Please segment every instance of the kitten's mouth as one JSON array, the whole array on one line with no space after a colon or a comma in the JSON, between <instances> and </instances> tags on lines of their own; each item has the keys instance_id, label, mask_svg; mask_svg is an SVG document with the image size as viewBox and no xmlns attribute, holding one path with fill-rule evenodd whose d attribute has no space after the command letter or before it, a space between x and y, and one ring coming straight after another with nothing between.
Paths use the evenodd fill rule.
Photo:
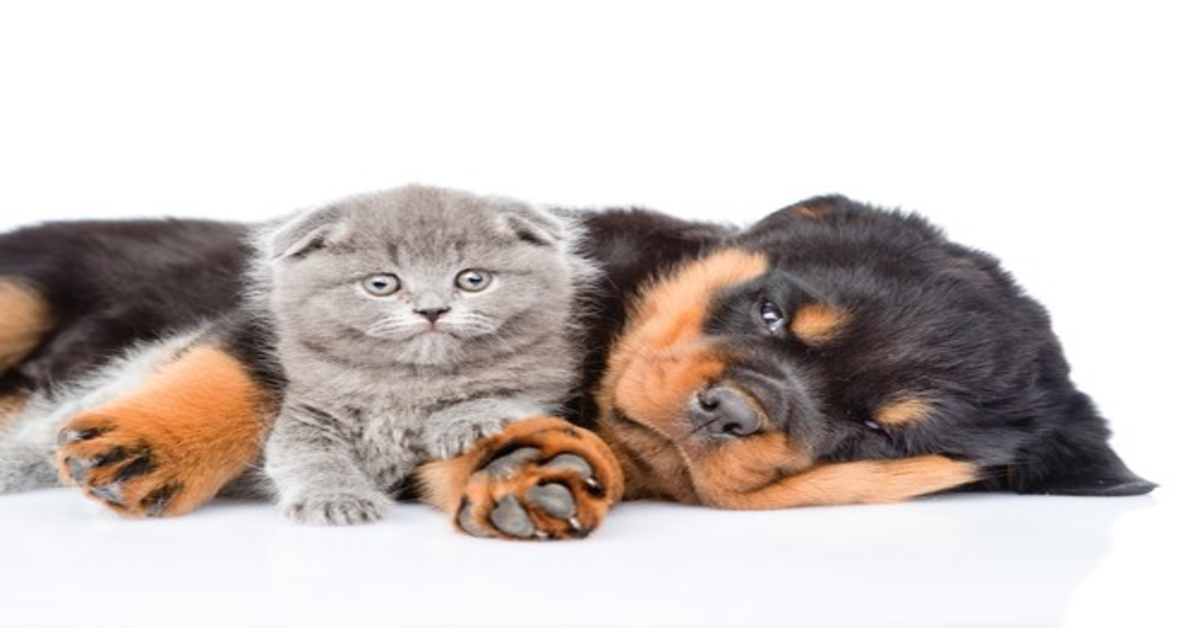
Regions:
<instances>
[{"instance_id":1,"label":"kitten's mouth","mask_svg":"<svg viewBox=\"0 0 1200 628\"><path fill-rule=\"evenodd\" d=\"M431 325L417 334L423 336L442 337L457 338L457 335L448 330L436 325Z\"/></svg>"}]
</instances>

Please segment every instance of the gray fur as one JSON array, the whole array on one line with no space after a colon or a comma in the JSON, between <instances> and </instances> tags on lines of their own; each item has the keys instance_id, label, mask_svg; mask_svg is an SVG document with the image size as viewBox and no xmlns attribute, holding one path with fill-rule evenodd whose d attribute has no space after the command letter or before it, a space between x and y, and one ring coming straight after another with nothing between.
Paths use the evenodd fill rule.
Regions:
<instances>
[{"instance_id":1,"label":"gray fur","mask_svg":"<svg viewBox=\"0 0 1200 628\"><path fill-rule=\"evenodd\" d=\"M556 412L578 381L574 321L579 293L596 276L593 266L577 252L581 232L572 219L514 201L425 186L410 186L353 198L279 221L260 233L255 295L278 333L278 355L288 381L281 414L267 442L265 468L285 512L296 522L335 524L358 523L380 519L389 500L387 490L401 482L423 461L454 457L481 438L495 434L511 421ZM398 276L401 290L385 296L372 295L361 283L379 272ZM466 270L485 270L493 279L485 290L474 292L456 287L456 276ZM443 312L433 322L416 310Z\"/></svg>"}]
</instances>

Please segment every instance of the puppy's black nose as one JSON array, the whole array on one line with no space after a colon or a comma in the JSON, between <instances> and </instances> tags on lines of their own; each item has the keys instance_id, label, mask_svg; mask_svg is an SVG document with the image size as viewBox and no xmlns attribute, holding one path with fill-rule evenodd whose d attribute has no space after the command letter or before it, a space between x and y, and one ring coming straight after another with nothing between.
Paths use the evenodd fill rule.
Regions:
<instances>
[{"instance_id":1,"label":"puppy's black nose","mask_svg":"<svg viewBox=\"0 0 1200 628\"><path fill-rule=\"evenodd\" d=\"M690 411L691 417L697 428L709 433L737 436L747 436L760 430L762 420L755 404L742 392L733 388L719 385L704 389L697 393L692 401Z\"/></svg>"},{"instance_id":2,"label":"puppy's black nose","mask_svg":"<svg viewBox=\"0 0 1200 628\"><path fill-rule=\"evenodd\" d=\"M424 317L432 323L435 323L441 316L450 311L450 307L436 307L438 308L419 309L415 309L414 312Z\"/></svg>"}]
</instances>

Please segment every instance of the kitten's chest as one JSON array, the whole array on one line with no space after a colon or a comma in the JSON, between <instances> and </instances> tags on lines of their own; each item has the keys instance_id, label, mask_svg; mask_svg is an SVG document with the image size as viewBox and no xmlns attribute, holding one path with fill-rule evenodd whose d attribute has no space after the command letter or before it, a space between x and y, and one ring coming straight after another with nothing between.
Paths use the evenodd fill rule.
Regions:
<instances>
[{"instance_id":1,"label":"kitten's chest","mask_svg":"<svg viewBox=\"0 0 1200 628\"><path fill-rule=\"evenodd\" d=\"M386 489L400 480L429 456L422 444L423 432L423 418L416 410L392 407L384 410L355 407L352 411L356 416L354 433L351 438L355 454L364 470L381 489Z\"/></svg>"}]
</instances>

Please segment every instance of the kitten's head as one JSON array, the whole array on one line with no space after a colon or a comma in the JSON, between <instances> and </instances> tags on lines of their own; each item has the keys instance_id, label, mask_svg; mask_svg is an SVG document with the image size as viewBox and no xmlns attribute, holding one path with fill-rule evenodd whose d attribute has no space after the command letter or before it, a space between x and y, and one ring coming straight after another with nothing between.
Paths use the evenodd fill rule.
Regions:
<instances>
[{"instance_id":1,"label":"kitten's head","mask_svg":"<svg viewBox=\"0 0 1200 628\"><path fill-rule=\"evenodd\" d=\"M262 242L268 272L266 295L282 341L295 343L340 362L370 366L410 365L451 367L521 350L549 333L563 335L570 322L575 291L588 268L575 253L577 228L571 219L515 201L426 186L409 186L357 197L300 214L268 230Z\"/></svg>"}]
</instances>

